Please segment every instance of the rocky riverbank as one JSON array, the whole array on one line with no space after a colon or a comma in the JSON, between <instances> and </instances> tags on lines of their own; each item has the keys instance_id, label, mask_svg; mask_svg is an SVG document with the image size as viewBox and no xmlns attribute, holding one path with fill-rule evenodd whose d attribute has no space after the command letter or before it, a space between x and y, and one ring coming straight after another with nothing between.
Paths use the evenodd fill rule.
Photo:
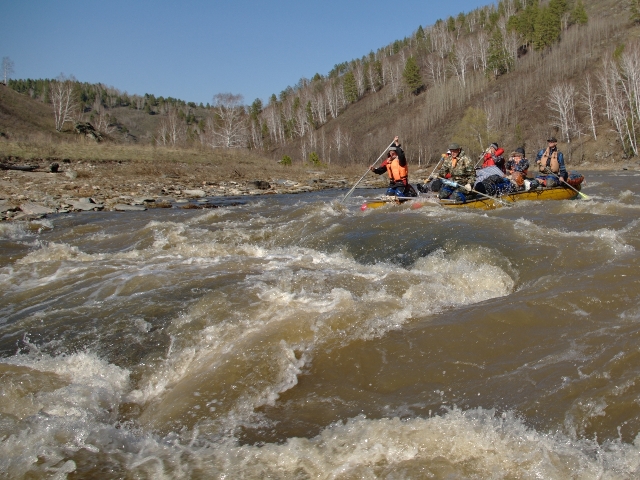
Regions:
<instances>
[{"instance_id":1,"label":"rocky riverbank","mask_svg":"<svg viewBox=\"0 0 640 480\"><path fill-rule=\"evenodd\" d=\"M220 178L219 168L205 165L173 165L169 169L123 162L104 162L32 160L26 162L18 158L5 158L0 165L0 220L29 220L53 214L89 211L138 211L153 208L185 208L194 209L215 208L236 204L241 197L271 194L295 194L317 190L350 188L360 177L328 175L326 171L300 171L292 172L291 178L281 178L224 180ZM360 183L359 188L384 188L387 177L372 175Z\"/></svg>"},{"instance_id":2,"label":"rocky riverbank","mask_svg":"<svg viewBox=\"0 0 640 480\"><path fill-rule=\"evenodd\" d=\"M53 159L25 160L14 157L0 158L0 220L30 220L53 214L89 211L137 211L155 208L173 208L194 209L217 208L241 203L243 197L272 194L293 194L328 189L349 189L362 177L362 167L331 173L327 170L291 169L280 170L279 177L256 178L241 174L234 168L230 169L234 176L231 180L218 165L201 163L65 160ZM364 177L358 188L384 188L387 183L386 175L371 175ZM414 185L430 173L433 166L411 169L411 178ZM629 163L608 165L609 169L638 170L640 163L634 161ZM583 163L579 169L591 170L605 168L604 165ZM268 172L268 168L259 170Z\"/></svg>"}]
</instances>

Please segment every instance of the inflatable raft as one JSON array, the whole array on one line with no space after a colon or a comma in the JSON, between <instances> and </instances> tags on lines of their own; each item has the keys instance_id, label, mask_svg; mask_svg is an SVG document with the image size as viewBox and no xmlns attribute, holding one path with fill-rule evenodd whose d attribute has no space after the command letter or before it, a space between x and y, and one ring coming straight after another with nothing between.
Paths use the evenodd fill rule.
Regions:
<instances>
[{"instance_id":1,"label":"inflatable raft","mask_svg":"<svg viewBox=\"0 0 640 480\"><path fill-rule=\"evenodd\" d=\"M540 188L533 190L516 192L503 195L496 199L478 196L469 199L465 202L461 202L447 199L440 199L435 196L425 196L406 198L401 198L390 196L384 196L365 203L361 206L361 210L373 209L391 205L406 205L412 208L418 208L427 205L438 205L449 208L473 208L487 210L494 209L502 206L507 202L514 202L527 200L531 201L550 200L569 200L577 197L578 193L570 188L559 186L560 187ZM577 190L581 187L578 185Z\"/></svg>"}]
</instances>

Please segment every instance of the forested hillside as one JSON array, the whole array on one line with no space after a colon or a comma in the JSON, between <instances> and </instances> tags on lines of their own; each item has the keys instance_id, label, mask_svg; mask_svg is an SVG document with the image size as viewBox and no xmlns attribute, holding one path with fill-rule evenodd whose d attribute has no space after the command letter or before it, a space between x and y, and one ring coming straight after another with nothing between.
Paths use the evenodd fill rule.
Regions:
<instances>
[{"instance_id":1,"label":"forested hillside","mask_svg":"<svg viewBox=\"0 0 640 480\"><path fill-rule=\"evenodd\" d=\"M368 163L377 157L395 134L400 136L411 163L426 163L437 158L451 140L461 143L470 154L476 156L493 141L510 150L522 145L530 155L550 134L558 137L571 162L587 160L611 162L638 156L638 136L640 132L640 0L502 0L496 5L490 5L418 28L409 35L358 59L337 64L330 73L301 79L264 103L257 99L248 107L239 93L217 93L207 105L150 95L130 95L112 87L82 83L70 77L53 80L9 80L10 88L57 111L48 124L36 127L70 136L76 121L90 122L102 135L103 141L144 143L170 147L250 148L277 161L288 155L294 163L308 162L325 164ZM14 138L31 135L36 122L8 123L0 118L2 134Z\"/></svg>"}]
</instances>

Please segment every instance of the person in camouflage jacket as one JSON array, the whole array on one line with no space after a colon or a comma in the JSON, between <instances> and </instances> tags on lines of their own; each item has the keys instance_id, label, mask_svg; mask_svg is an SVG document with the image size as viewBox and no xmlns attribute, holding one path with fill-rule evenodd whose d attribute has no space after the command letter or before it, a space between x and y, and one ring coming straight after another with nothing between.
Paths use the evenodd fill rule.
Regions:
<instances>
[{"instance_id":1,"label":"person in camouflage jacket","mask_svg":"<svg viewBox=\"0 0 640 480\"><path fill-rule=\"evenodd\" d=\"M475 171L474 164L457 143L453 143L449 145L450 154L445 158L442 166L439 171L438 176L455 182L460 186L456 187L450 185L444 184L439 193L439 198L449 198L463 202L466 201L466 196L470 192L475 180Z\"/></svg>"}]
</instances>

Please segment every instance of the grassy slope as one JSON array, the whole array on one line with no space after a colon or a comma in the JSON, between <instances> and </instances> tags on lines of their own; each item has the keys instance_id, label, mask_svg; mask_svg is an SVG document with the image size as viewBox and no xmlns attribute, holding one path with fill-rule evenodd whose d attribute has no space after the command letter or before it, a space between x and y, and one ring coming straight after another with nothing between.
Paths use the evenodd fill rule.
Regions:
<instances>
[{"instance_id":1,"label":"grassy slope","mask_svg":"<svg viewBox=\"0 0 640 480\"><path fill-rule=\"evenodd\" d=\"M26 135L32 133L46 134L54 132L54 123L53 112L50 105L46 105L40 102L33 101L29 97L19 94L0 83L0 132L12 135Z\"/></svg>"}]
</instances>

